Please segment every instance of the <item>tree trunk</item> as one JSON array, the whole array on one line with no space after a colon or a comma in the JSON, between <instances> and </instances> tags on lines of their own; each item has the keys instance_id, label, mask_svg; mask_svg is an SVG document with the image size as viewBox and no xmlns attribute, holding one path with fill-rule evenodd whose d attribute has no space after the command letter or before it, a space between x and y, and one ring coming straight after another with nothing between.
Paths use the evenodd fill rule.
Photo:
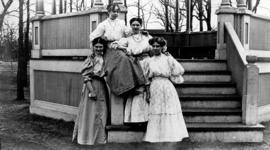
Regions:
<instances>
[{"instance_id":1,"label":"tree trunk","mask_svg":"<svg viewBox=\"0 0 270 150\"><path fill-rule=\"evenodd\" d=\"M70 0L70 4L69 2L70 8L70 12L72 12L72 0Z\"/></svg>"},{"instance_id":2,"label":"tree trunk","mask_svg":"<svg viewBox=\"0 0 270 150\"><path fill-rule=\"evenodd\" d=\"M67 11L67 0L64 0L64 13L68 12Z\"/></svg>"},{"instance_id":3,"label":"tree trunk","mask_svg":"<svg viewBox=\"0 0 270 150\"><path fill-rule=\"evenodd\" d=\"M25 36L24 45L24 60L23 73L22 77L23 75L24 87L26 87L28 85L27 80L27 65L28 61L30 58L30 52L29 37L30 21L30 3L29 1L31 0L27 0L26 4L27 14L26 27L25 34L24 38Z\"/></svg>"},{"instance_id":4,"label":"tree trunk","mask_svg":"<svg viewBox=\"0 0 270 150\"><path fill-rule=\"evenodd\" d=\"M175 18L175 31L178 32L179 28L179 2L180 1L176 0L176 5Z\"/></svg>"},{"instance_id":5,"label":"tree trunk","mask_svg":"<svg viewBox=\"0 0 270 150\"><path fill-rule=\"evenodd\" d=\"M23 41L23 6L24 0L19 0L19 36L18 41L19 45L18 50L18 61L17 78L17 100L24 100L24 83L23 79L24 69L23 70L24 64L24 58Z\"/></svg>"},{"instance_id":6,"label":"tree trunk","mask_svg":"<svg viewBox=\"0 0 270 150\"><path fill-rule=\"evenodd\" d=\"M167 33L169 30L169 23L168 10L168 0L165 0L165 27L166 25L165 29Z\"/></svg>"},{"instance_id":7,"label":"tree trunk","mask_svg":"<svg viewBox=\"0 0 270 150\"><path fill-rule=\"evenodd\" d=\"M212 30L211 23L211 6L212 8L211 4L211 0L207 0L206 4L205 8L206 6L206 10L207 16L206 18L207 30L210 31Z\"/></svg>"},{"instance_id":8,"label":"tree trunk","mask_svg":"<svg viewBox=\"0 0 270 150\"><path fill-rule=\"evenodd\" d=\"M203 31L203 5L202 0L200 0L198 1L198 5L199 17L198 15L199 19L199 25L200 31Z\"/></svg>"},{"instance_id":9,"label":"tree trunk","mask_svg":"<svg viewBox=\"0 0 270 150\"><path fill-rule=\"evenodd\" d=\"M256 2L252 10L255 14L257 12L257 8L260 2L260 0L256 0Z\"/></svg>"}]
</instances>

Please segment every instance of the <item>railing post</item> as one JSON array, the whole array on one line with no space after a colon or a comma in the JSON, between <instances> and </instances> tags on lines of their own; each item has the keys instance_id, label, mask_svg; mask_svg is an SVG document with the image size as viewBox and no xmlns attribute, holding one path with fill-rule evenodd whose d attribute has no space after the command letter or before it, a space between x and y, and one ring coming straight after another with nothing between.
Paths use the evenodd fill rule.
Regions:
<instances>
[{"instance_id":1,"label":"railing post","mask_svg":"<svg viewBox=\"0 0 270 150\"><path fill-rule=\"evenodd\" d=\"M56 1L54 0L52 0L52 14L51 12L52 15L56 14Z\"/></svg>"},{"instance_id":2,"label":"railing post","mask_svg":"<svg viewBox=\"0 0 270 150\"><path fill-rule=\"evenodd\" d=\"M259 68L254 64L256 61L256 56L247 56L247 61L249 62L244 73L244 81L243 86L244 88L242 96L242 123L243 123L247 125L256 125L258 122L258 107L259 89Z\"/></svg>"},{"instance_id":3,"label":"railing post","mask_svg":"<svg viewBox=\"0 0 270 150\"><path fill-rule=\"evenodd\" d=\"M234 24L234 15L236 12L235 8L232 8L231 5L230 0L222 0L222 2L218 10L216 11L218 23L216 24L218 25L217 30L217 48L215 52L215 59L224 60L226 59L226 47L225 32L225 28L224 23L227 22L231 22L231 24Z\"/></svg>"},{"instance_id":4,"label":"railing post","mask_svg":"<svg viewBox=\"0 0 270 150\"><path fill-rule=\"evenodd\" d=\"M36 16L44 16L44 4L43 0L36 0Z\"/></svg>"},{"instance_id":5,"label":"railing post","mask_svg":"<svg viewBox=\"0 0 270 150\"><path fill-rule=\"evenodd\" d=\"M237 14L235 22L237 22L237 26L235 26L235 29L242 44L245 49L247 50L249 49L249 45L250 41L249 42L250 36L250 16L252 12L246 8L246 0L238 0L237 3Z\"/></svg>"},{"instance_id":6,"label":"railing post","mask_svg":"<svg viewBox=\"0 0 270 150\"><path fill-rule=\"evenodd\" d=\"M33 49L31 51L31 57L34 58L40 58L41 56L41 44L42 44L41 42L42 38L41 33L42 29L41 31L41 23L39 19L34 19L36 20L32 21L33 27L32 32L33 30L32 36L33 34L33 40L32 45L33 43ZM36 13L35 18L40 18L44 16L44 11L43 0L36 0Z\"/></svg>"},{"instance_id":7,"label":"railing post","mask_svg":"<svg viewBox=\"0 0 270 150\"><path fill-rule=\"evenodd\" d=\"M237 7L242 9L246 9L246 0L237 0Z\"/></svg>"},{"instance_id":8,"label":"railing post","mask_svg":"<svg viewBox=\"0 0 270 150\"><path fill-rule=\"evenodd\" d=\"M223 8L230 8L231 7L231 3L230 0L222 0L221 5L220 7Z\"/></svg>"}]
</instances>

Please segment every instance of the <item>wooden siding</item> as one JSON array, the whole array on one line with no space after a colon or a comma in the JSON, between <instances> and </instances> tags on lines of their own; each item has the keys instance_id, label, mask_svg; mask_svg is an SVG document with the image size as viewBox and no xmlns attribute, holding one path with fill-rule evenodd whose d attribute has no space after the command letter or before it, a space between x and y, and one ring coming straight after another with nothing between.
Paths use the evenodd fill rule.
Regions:
<instances>
[{"instance_id":1,"label":"wooden siding","mask_svg":"<svg viewBox=\"0 0 270 150\"><path fill-rule=\"evenodd\" d=\"M269 50L270 52L270 20L264 19L257 17L251 16L250 21L250 49L259 50Z\"/></svg>"},{"instance_id":2,"label":"wooden siding","mask_svg":"<svg viewBox=\"0 0 270 150\"><path fill-rule=\"evenodd\" d=\"M78 106L80 99L83 82L81 75L78 73L56 72L35 70L34 73L34 87L35 87L34 91L35 95L34 99L39 100L51 102L59 104L63 104L73 106Z\"/></svg>"},{"instance_id":3,"label":"wooden siding","mask_svg":"<svg viewBox=\"0 0 270 150\"><path fill-rule=\"evenodd\" d=\"M259 99L258 106L262 106L269 105L270 103L270 79L269 81L270 77L270 73L262 73L264 74L260 74L260 80L259 78L260 84L259 82L260 88Z\"/></svg>"},{"instance_id":4,"label":"wooden siding","mask_svg":"<svg viewBox=\"0 0 270 150\"><path fill-rule=\"evenodd\" d=\"M59 18L47 20L42 21L42 49L82 49L89 48L89 38L88 36L90 32L90 21L89 15L85 15L81 16L76 16L63 18Z\"/></svg>"}]
</instances>

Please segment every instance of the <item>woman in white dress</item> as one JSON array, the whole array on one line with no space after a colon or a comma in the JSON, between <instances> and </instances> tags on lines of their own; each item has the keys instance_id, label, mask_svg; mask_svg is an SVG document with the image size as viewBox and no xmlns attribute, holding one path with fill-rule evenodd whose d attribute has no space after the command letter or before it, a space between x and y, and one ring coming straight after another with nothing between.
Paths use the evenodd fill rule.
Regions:
<instances>
[{"instance_id":1,"label":"woman in white dress","mask_svg":"<svg viewBox=\"0 0 270 150\"><path fill-rule=\"evenodd\" d=\"M108 114L108 93L105 80L104 79L105 72L104 71L104 62L103 58L105 49L106 49L107 43L104 39L100 38L93 39L93 51L94 53L89 56L85 61L81 72L84 79L83 89L82 92L81 99L77 116L75 123L73 134L73 141L76 137L78 143L83 145L87 145L102 144L106 143L106 136L105 127L107 122Z\"/></svg>"},{"instance_id":2,"label":"woman in white dress","mask_svg":"<svg viewBox=\"0 0 270 150\"><path fill-rule=\"evenodd\" d=\"M166 41L162 38L158 37L155 37L151 39L150 38L149 43L152 47L153 56L147 60L145 64L144 69L149 80L150 84L150 94L149 115L146 133L145 134L144 141L153 142L174 142L181 141L183 138L188 137L188 133L182 113L180 102L178 95L173 83L181 83L184 81L182 76L184 72L184 70L180 63L175 60L172 56L168 54L166 55L162 53L163 49L166 45Z\"/></svg>"},{"instance_id":3,"label":"woman in white dress","mask_svg":"<svg viewBox=\"0 0 270 150\"><path fill-rule=\"evenodd\" d=\"M132 18L129 23L132 29L132 33L130 37L120 39L120 40L112 43L112 47L116 49L122 49L126 54L135 58L139 63L142 67L144 64L145 60L149 58L149 54L148 54L151 47L150 46L148 42L152 37L147 33L146 32L142 33L141 29L142 25L142 19L140 18ZM138 123L147 122L148 118L148 104L147 100L149 99L145 86L141 86L136 90L136 94L132 95L130 95L127 99L126 105L125 107L124 122L127 123ZM145 73L144 69L143 72Z\"/></svg>"}]
</instances>

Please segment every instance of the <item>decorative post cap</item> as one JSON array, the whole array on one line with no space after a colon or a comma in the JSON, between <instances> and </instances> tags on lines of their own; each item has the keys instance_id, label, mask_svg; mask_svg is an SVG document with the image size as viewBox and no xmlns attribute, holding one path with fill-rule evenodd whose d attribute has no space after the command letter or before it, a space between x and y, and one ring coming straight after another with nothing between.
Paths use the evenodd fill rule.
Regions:
<instances>
[{"instance_id":1,"label":"decorative post cap","mask_svg":"<svg viewBox=\"0 0 270 150\"><path fill-rule=\"evenodd\" d=\"M101 0L95 0L93 6L94 7L103 7L104 5L103 1Z\"/></svg>"},{"instance_id":2,"label":"decorative post cap","mask_svg":"<svg viewBox=\"0 0 270 150\"><path fill-rule=\"evenodd\" d=\"M237 8L246 9L246 0L237 0Z\"/></svg>"},{"instance_id":3,"label":"decorative post cap","mask_svg":"<svg viewBox=\"0 0 270 150\"><path fill-rule=\"evenodd\" d=\"M220 7L221 8L228 8L232 7L231 2L230 0L222 0Z\"/></svg>"},{"instance_id":4,"label":"decorative post cap","mask_svg":"<svg viewBox=\"0 0 270 150\"><path fill-rule=\"evenodd\" d=\"M121 0L113 0L113 3L118 4L123 4Z\"/></svg>"}]
</instances>

